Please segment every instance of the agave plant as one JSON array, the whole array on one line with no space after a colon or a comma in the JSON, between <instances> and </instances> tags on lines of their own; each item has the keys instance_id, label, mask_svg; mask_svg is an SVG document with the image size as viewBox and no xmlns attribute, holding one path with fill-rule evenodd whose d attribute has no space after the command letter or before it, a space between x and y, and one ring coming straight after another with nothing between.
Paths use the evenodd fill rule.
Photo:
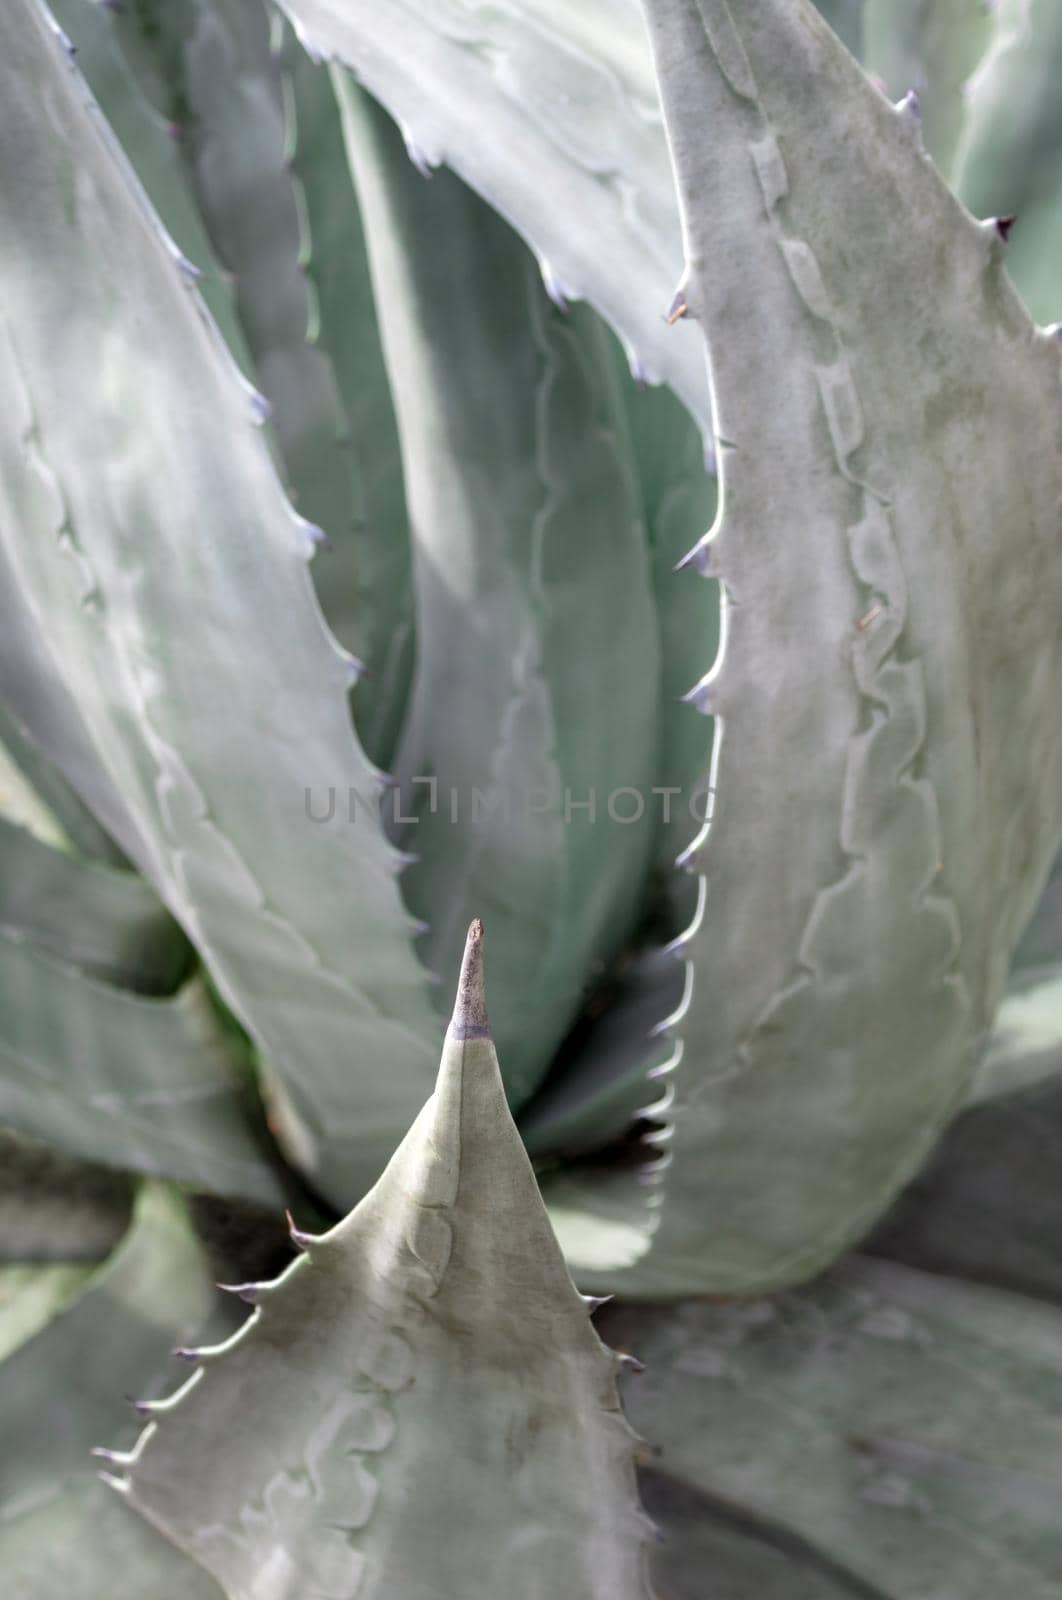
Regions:
<instances>
[{"instance_id":1,"label":"agave plant","mask_svg":"<svg viewBox=\"0 0 1062 1600\"><path fill-rule=\"evenodd\" d=\"M1059 15L1044 0L621 0L475 4L470 0L9 0L0 19L0 578L0 1115L4 1136L0 1570L17 1600L480 1598L988 1600L1005 1584L1047 1600L1061 1583L1062 1380L1054 1164L1062 1019L1058 855L1062 839L1059 337L1050 321L1062 224ZM120 1438L122 1394L143 1414Z\"/></svg>"}]
</instances>

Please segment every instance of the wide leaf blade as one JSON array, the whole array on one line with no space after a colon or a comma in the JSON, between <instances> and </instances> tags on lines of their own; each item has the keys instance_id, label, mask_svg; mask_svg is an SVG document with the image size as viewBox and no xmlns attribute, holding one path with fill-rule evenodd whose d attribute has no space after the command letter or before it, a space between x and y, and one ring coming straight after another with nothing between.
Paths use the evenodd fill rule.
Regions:
<instances>
[{"instance_id":1,"label":"wide leaf blade","mask_svg":"<svg viewBox=\"0 0 1062 1600\"><path fill-rule=\"evenodd\" d=\"M396 885L397 860L371 813L349 823L345 803L351 789L371 798L378 775L353 741L346 702L353 670L322 624L306 563L312 537L284 499L237 372L40 5L18 0L0 18L0 221L19 247L4 258L0 366L9 401L0 435L0 526L13 599L46 626L52 673L76 701L91 748L137 830L127 847L199 947L226 1000L270 1059L282 1089L276 1100L290 1143L323 1187L355 1192L375 1177L430 1082L432 1017ZM340 797L328 822L310 820L307 790ZM356 1085L360 1072L372 1073L365 1115ZM103 375L75 404L89 372Z\"/></svg>"}]
</instances>

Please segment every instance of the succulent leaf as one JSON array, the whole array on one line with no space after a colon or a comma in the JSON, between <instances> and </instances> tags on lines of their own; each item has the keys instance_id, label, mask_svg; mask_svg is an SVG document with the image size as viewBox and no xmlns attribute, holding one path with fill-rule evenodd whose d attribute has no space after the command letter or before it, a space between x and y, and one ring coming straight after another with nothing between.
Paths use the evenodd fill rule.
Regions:
<instances>
[{"instance_id":1,"label":"succulent leaf","mask_svg":"<svg viewBox=\"0 0 1062 1600\"><path fill-rule=\"evenodd\" d=\"M894 102L915 93L927 151L943 174L950 175L952 161L963 130L969 104L967 84L989 42L992 23L992 0L865 0L861 48L855 51L869 73L879 79Z\"/></svg>"},{"instance_id":2,"label":"succulent leaf","mask_svg":"<svg viewBox=\"0 0 1062 1600\"><path fill-rule=\"evenodd\" d=\"M1059 844L1062 753L1055 706L1062 679L1059 340L1034 327L1005 274L999 230L964 213L924 155L909 117L880 95L807 4L769 0L749 18L722 0L651 0L649 12L685 219L689 271L681 294L707 336L719 433L721 519L707 546L724 588L724 654L700 690L726 729L713 755L714 814L689 863L707 878L707 913L681 954L693 963L694 982L655 1218L631 1195L623 1228L642 1230L641 1261L608 1274L569 1256L589 1286L662 1296L690 1289L742 1293L811 1276L862 1234L916 1170L961 1101L1003 987L1008 960ZM567 1212L597 1205L598 1177L568 1174Z\"/></svg>"},{"instance_id":3,"label":"succulent leaf","mask_svg":"<svg viewBox=\"0 0 1062 1600\"><path fill-rule=\"evenodd\" d=\"M204 1350L189 1382L157 1407L117 1481L127 1500L217 1576L232 1600L269 1593L273 1600L361 1600L398 1593L406 1600L485 1594L612 1600L644 1594L641 1570L646 1524L633 1491L633 1442L615 1399L616 1358L602 1346L565 1268L505 1100L483 998L481 929L473 924L436 1090L374 1190L340 1224L321 1236L291 1235L303 1254L279 1279L255 1288L256 1309L245 1326L222 1346Z\"/></svg>"},{"instance_id":4,"label":"succulent leaf","mask_svg":"<svg viewBox=\"0 0 1062 1600\"><path fill-rule=\"evenodd\" d=\"M9 1264L99 1261L109 1254L127 1230L133 1197L134 1180L105 1167L79 1162L42 1143L5 1129L0 1130L0 1262Z\"/></svg>"},{"instance_id":5,"label":"succulent leaf","mask_svg":"<svg viewBox=\"0 0 1062 1600\"><path fill-rule=\"evenodd\" d=\"M661 630L661 671L659 720L661 749L658 783L669 798L660 797L658 863L670 876L677 857L691 843L704 819L704 780L710 765L713 725L686 698L688 689L704 674L704 661L713 659L719 643L720 601L718 581L707 573L699 584L681 567L691 552L700 546L716 515L716 482L706 462L703 439L693 419L668 388L637 386L626 371L620 374L642 494L651 553L651 572Z\"/></svg>"},{"instance_id":6,"label":"succulent leaf","mask_svg":"<svg viewBox=\"0 0 1062 1600\"><path fill-rule=\"evenodd\" d=\"M187 941L147 883L135 873L80 856L42 841L26 828L13 824L0 814L0 928L23 937L42 950L96 978L146 994L170 994L189 970L192 955Z\"/></svg>"},{"instance_id":7,"label":"succulent leaf","mask_svg":"<svg viewBox=\"0 0 1062 1600\"><path fill-rule=\"evenodd\" d=\"M605 331L584 307L565 314L551 303L532 258L510 228L449 172L424 181L387 116L350 84L344 101L348 143L367 231L385 349L399 418L413 543L418 664L396 765L399 842L418 855L402 879L408 904L427 923L419 952L443 980L439 1001L450 1005L468 918L479 905L489 911L492 931L494 1023L510 1101L517 1110L540 1080L580 1005L587 976L602 972L632 932L643 899L655 832L652 786L658 767L659 641L640 498L630 461L630 442Z\"/></svg>"},{"instance_id":8,"label":"succulent leaf","mask_svg":"<svg viewBox=\"0 0 1062 1600\"><path fill-rule=\"evenodd\" d=\"M359 649L368 670L354 689L355 726L368 753L379 765L390 769L407 701L414 660L414 629L408 521L398 432L381 343L365 238L348 165L343 129L344 94L334 78L290 41L284 52L293 174L301 186L304 267L315 291L315 343L328 351L344 413L347 447L353 452L360 498L352 549L323 550L315 563L315 581L330 622L337 610L328 593L339 560L352 565L358 587ZM341 642L348 642L342 627L333 622Z\"/></svg>"},{"instance_id":9,"label":"succulent leaf","mask_svg":"<svg viewBox=\"0 0 1062 1600\"><path fill-rule=\"evenodd\" d=\"M624 963L591 1004L590 1013L565 1042L545 1083L521 1114L518 1123L527 1149L534 1158L578 1156L596 1151L625 1135L640 1114L648 1117L663 1099L665 1108L671 1094L665 1083L681 1057L681 1047L672 1035L684 1002L684 972L669 952L657 949Z\"/></svg>"},{"instance_id":10,"label":"succulent leaf","mask_svg":"<svg viewBox=\"0 0 1062 1600\"><path fill-rule=\"evenodd\" d=\"M544 272L568 299L586 298L621 335L636 370L651 381L667 381L707 427L707 392L694 338L687 329L670 339L660 316L682 261L675 200L642 18L635 0L584 0L576 9L547 0L522 5L509 0L486 9L468 0L451 0L443 7L420 0L284 0L284 6L311 55L343 62L398 121L420 166L448 165L517 229L541 260Z\"/></svg>"},{"instance_id":11,"label":"succulent leaf","mask_svg":"<svg viewBox=\"0 0 1062 1600\"><path fill-rule=\"evenodd\" d=\"M1014 1093L1062 1073L1062 856L1057 860L1036 912L1019 943L1008 977L1007 985L966 1104L971 1105Z\"/></svg>"},{"instance_id":12,"label":"succulent leaf","mask_svg":"<svg viewBox=\"0 0 1062 1600\"><path fill-rule=\"evenodd\" d=\"M1057 1076L1011 1094L975 1105L955 1120L926 1168L918 1174L867 1241L867 1250L910 1266L1005 1288L1062 1304L1062 1258L1057 1244L1062 1233L1062 1192L1056 1179L1062 1162L1062 1077Z\"/></svg>"},{"instance_id":13,"label":"succulent leaf","mask_svg":"<svg viewBox=\"0 0 1062 1600\"><path fill-rule=\"evenodd\" d=\"M1052 323L1062 319L1058 264L1062 251L1062 99L1058 92L1058 65L1062 42L1062 9L1052 0L1000 0L993 10L991 43L969 84L967 119L951 175L958 195L978 215L1013 217L1014 223L1008 237L1007 266L1034 316Z\"/></svg>"},{"instance_id":14,"label":"succulent leaf","mask_svg":"<svg viewBox=\"0 0 1062 1600\"><path fill-rule=\"evenodd\" d=\"M647 1495L668 1540L668 1485L702 1496L710 1508L727 1508L778 1548L803 1552L834 1578L812 1592L896 1600L991 1600L1010 1586L1030 1600L1049 1600L1056 1594L1062 1555L1057 1509L1062 1480L1062 1313L1051 1305L855 1256L808 1288L768 1300L725 1304L687 1302L665 1308L609 1307L601 1316L602 1330L613 1343L635 1345L646 1360L646 1373L624 1387L630 1417L656 1448L647 1479L661 1478L664 1492ZM708 1573L696 1600L716 1592Z\"/></svg>"},{"instance_id":15,"label":"succulent leaf","mask_svg":"<svg viewBox=\"0 0 1062 1600\"><path fill-rule=\"evenodd\" d=\"M0 18L0 219L22 242L5 266L0 361L8 401L0 437L2 559L29 693L20 713L51 756L80 788L88 760L131 827L112 829L203 953L221 993L272 1063L302 1155L326 1188L338 1170L347 1194L375 1178L430 1082L432 1012L397 889L397 858L371 811L352 826L344 815L348 789L371 798L379 776L352 738L347 701L353 667L323 626L306 564L311 536L287 504L254 421L250 396L47 15L35 0L17 0ZM351 1101L352 1076L380 1058L371 1116ZM45 741L55 716L75 713L82 735ZM329 821L312 820L306 792L338 798ZM72 404L86 372L104 372L88 404ZM47 645L32 618L46 618Z\"/></svg>"},{"instance_id":16,"label":"succulent leaf","mask_svg":"<svg viewBox=\"0 0 1062 1600\"><path fill-rule=\"evenodd\" d=\"M236 361L249 379L253 373L252 359L235 313L231 281L213 249L184 168L181 151L185 130L167 119L165 108L156 107L130 64L122 42L134 18L141 24L151 21L148 6L139 3L126 19L123 6L111 7L102 0L49 0L49 9L76 49L78 66L174 244Z\"/></svg>"},{"instance_id":17,"label":"succulent leaf","mask_svg":"<svg viewBox=\"0 0 1062 1600\"><path fill-rule=\"evenodd\" d=\"M17 722L10 709L0 702L0 815L28 829L44 842L65 849L70 848L93 860L119 868L129 868L128 860L73 788ZM7 664L0 645L0 667Z\"/></svg>"},{"instance_id":18,"label":"succulent leaf","mask_svg":"<svg viewBox=\"0 0 1062 1600\"><path fill-rule=\"evenodd\" d=\"M163 5L154 0L108 15L108 61L116 56L121 70L108 77L83 53L83 0L65 0L62 22L78 45L80 63L172 235L181 239L168 185L139 159L134 121L147 95L159 125L166 118L179 137L166 139L185 207L192 207L201 241L185 255L207 264L206 283L220 283L230 302L224 322L206 297L244 371L253 375L270 400L287 482L302 514L326 535L313 564L314 585L330 628L368 669L354 688L355 717L361 739L372 760L389 766L413 663L408 544L398 441L376 324L365 246L346 163L338 107L326 72L313 64L264 0L181 0Z\"/></svg>"},{"instance_id":19,"label":"succulent leaf","mask_svg":"<svg viewBox=\"0 0 1062 1600\"><path fill-rule=\"evenodd\" d=\"M152 997L100 982L0 928L0 1122L82 1158L275 1204L282 1194L248 1109L247 1063L221 1026L201 978L193 978L173 996Z\"/></svg>"},{"instance_id":20,"label":"succulent leaf","mask_svg":"<svg viewBox=\"0 0 1062 1600\"><path fill-rule=\"evenodd\" d=\"M208 1316L213 1299L212 1286L179 1197L161 1186L143 1186L130 1230L112 1257L88 1279L82 1294L7 1357L0 1371L5 1397L3 1438L0 1444L0 1560L5 1596L13 1600L101 1600L221 1600L211 1579L151 1531L99 1482L89 1451L102 1432L115 1428L123 1391L147 1392L163 1377L169 1347L195 1334Z\"/></svg>"}]
</instances>

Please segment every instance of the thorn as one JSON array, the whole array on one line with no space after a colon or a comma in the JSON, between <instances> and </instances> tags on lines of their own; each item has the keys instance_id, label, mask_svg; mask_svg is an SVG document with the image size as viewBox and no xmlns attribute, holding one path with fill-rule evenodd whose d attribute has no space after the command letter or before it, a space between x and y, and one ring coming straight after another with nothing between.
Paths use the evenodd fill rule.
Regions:
<instances>
[{"instance_id":1,"label":"thorn","mask_svg":"<svg viewBox=\"0 0 1062 1600\"><path fill-rule=\"evenodd\" d=\"M669 326L688 316L689 308L684 292L680 289L676 293L672 300L664 317L665 321Z\"/></svg>"},{"instance_id":2,"label":"thorn","mask_svg":"<svg viewBox=\"0 0 1062 1600\"><path fill-rule=\"evenodd\" d=\"M644 1373L646 1369L644 1363L634 1356L625 1352L617 1352L617 1358L621 1367L636 1374Z\"/></svg>"},{"instance_id":3,"label":"thorn","mask_svg":"<svg viewBox=\"0 0 1062 1600\"><path fill-rule=\"evenodd\" d=\"M674 572L685 570L689 565L695 567L702 575L707 576L711 575L712 565L710 541L703 539L697 542L674 566Z\"/></svg>"},{"instance_id":4,"label":"thorn","mask_svg":"<svg viewBox=\"0 0 1062 1600\"><path fill-rule=\"evenodd\" d=\"M569 311L568 297L566 292L554 273L552 268L547 260L540 260L540 271L544 287L549 298L561 313L565 314Z\"/></svg>"},{"instance_id":5,"label":"thorn","mask_svg":"<svg viewBox=\"0 0 1062 1600\"><path fill-rule=\"evenodd\" d=\"M152 1402L144 1400L134 1399L127 1397L128 1402L137 1415L147 1418L151 1416L154 1408Z\"/></svg>"},{"instance_id":6,"label":"thorn","mask_svg":"<svg viewBox=\"0 0 1062 1600\"><path fill-rule=\"evenodd\" d=\"M117 1452L106 1447L95 1446L90 1448L90 1453L93 1457L107 1460L113 1463L121 1458L123 1452Z\"/></svg>"},{"instance_id":7,"label":"thorn","mask_svg":"<svg viewBox=\"0 0 1062 1600\"><path fill-rule=\"evenodd\" d=\"M994 219L996 231L1003 242L1007 242L1011 231L1017 219L1015 214L1008 214Z\"/></svg>"},{"instance_id":8,"label":"thorn","mask_svg":"<svg viewBox=\"0 0 1062 1600\"><path fill-rule=\"evenodd\" d=\"M348 688L353 688L367 672L364 663L352 654L346 652L341 659L344 670L344 675Z\"/></svg>"},{"instance_id":9,"label":"thorn","mask_svg":"<svg viewBox=\"0 0 1062 1600\"><path fill-rule=\"evenodd\" d=\"M713 709L710 686L702 680L684 694L677 697L679 703L692 705L700 714L709 715L713 713Z\"/></svg>"},{"instance_id":10,"label":"thorn","mask_svg":"<svg viewBox=\"0 0 1062 1600\"><path fill-rule=\"evenodd\" d=\"M417 864L420 860L420 856L418 852L398 850L396 854L399 872Z\"/></svg>"},{"instance_id":11,"label":"thorn","mask_svg":"<svg viewBox=\"0 0 1062 1600\"><path fill-rule=\"evenodd\" d=\"M856 631L863 632L882 612L884 607L879 603L875 603L855 624Z\"/></svg>"},{"instance_id":12,"label":"thorn","mask_svg":"<svg viewBox=\"0 0 1062 1600\"><path fill-rule=\"evenodd\" d=\"M314 1236L297 1228L290 1210L286 1210L285 1214L289 1235L293 1244L302 1251L308 1250L317 1240Z\"/></svg>"},{"instance_id":13,"label":"thorn","mask_svg":"<svg viewBox=\"0 0 1062 1600\"><path fill-rule=\"evenodd\" d=\"M124 1495L128 1495L130 1488L129 1480L124 1477L118 1477L108 1472L102 1471L97 1474L100 1480L116 1491Z\"/></svg>"},{"instance_id":14,"label":"thorn","mask_svg":"<svg viewBox=\"0 0 1062 1600\"><path fill-rule=\"evenodd\" d=\"M432 178L434 170L434 165L424 148L420 145L413 134L406 127L401 128L408 158L420 175L427 180Z\"/></svg>"},{"instance_id":15,"label":"thorn","mask_svg":"<svg viewBox=\"0 0 1062 1600\"><path fill-rule=\"evenodd\" d=\"M234 1285L217 1282L215 1287L223 1292L233 1294L250 1304L256 1304L265 1285L252 1282Z\"/></svg>"},{"instance_id":16,"label":"thorn","mask_svg":"<svg viewBox=\"0 0 1062 1600\"><path fill-rule=\"evenodd\" d=\"M175 260L182 277L188 282L194 284L203 280L205 276L204 271L179 250L175 250Z\"/></svg>"},{"instance_id":17,"label":"thorn","mask_svg":"<svg viewBox=\"0 0 1062 1600\"><path fill-rule=\"evenodd\" d=\"M597 1296L590 1295L581 1297L589 1311L590 1315L595 1314L597 1310L613 1301L615 1296L610 1294L609 1295Z\"/></svg>"},{"instance_id":18,"label":"thorn","mask_svg":"<svg viewBox=\"0 0 1062 1600\"><path fill-rule=\"evenodd\" d=\"M917 122L921 122L921 107L920 98L916 90L912 89L896 103L895 109L901 114L905 114Z\"/></svg>"},{"instance_id":19,"label":"thorn","mask_svg":"<svg viewBox=\"0 0 1062 1600\"><path fill-rule=\"evenodd\" d=\"M320 526L296 514L295 519L297 535L300 547L306 559L312 559L318 549L332 551L332 545L324 531Z\"/></svg>"},{"instance_id":20,"label":"thorn","mask_svg":"<svg viewBox=\"0 0 1062 1600\"><path fill-rule=\"evenodd\" d=\"M458 1040L491 1037L486 1005L483 966L483 928L480 919L476 917L471 924L468 932L450 1028L451 1035Z\"/></svg>"},{"instance_id":21,"label":"thorn","mask_svg":"<svg viewBox=\"0 0 1062 1600\"><path fill-rule=\"evenodd\" d=\"M256 389L251 388L249 394L249 403L253 421L258 426L262 426L270 420L273 414L273 408L266 396Z\"/></svg>"},{"instance_id":22,"label":"thorn","mask_svg":"<svg viewBox=\"0 0 1062 1600\"><path fill-rule=\"evenodd\" d=\"M177 1347L172 1350L171 1354L175 1357L182 1360L193 1362L199 1358L199 1351L191 1347Z\"/></svg>"}]
</instances>

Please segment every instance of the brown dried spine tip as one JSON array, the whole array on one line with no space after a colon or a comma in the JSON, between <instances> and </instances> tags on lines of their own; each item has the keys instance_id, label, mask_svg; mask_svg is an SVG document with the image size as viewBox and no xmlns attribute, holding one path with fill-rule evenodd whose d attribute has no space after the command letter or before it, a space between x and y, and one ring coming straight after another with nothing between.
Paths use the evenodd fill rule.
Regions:
<instances>
[{"instance_id":1,"label":"brown dried spine tip","mask_svg":"<svg viewBox=\"0 0 1062 1600\"><path fill-rule=\"evenodd\" d=\"M478 917L472 923L468 933L450 1028L451 1035L458 1040L491 1037L485 998L483 968L483 927Z\"/></svg>"}]
</instances>

